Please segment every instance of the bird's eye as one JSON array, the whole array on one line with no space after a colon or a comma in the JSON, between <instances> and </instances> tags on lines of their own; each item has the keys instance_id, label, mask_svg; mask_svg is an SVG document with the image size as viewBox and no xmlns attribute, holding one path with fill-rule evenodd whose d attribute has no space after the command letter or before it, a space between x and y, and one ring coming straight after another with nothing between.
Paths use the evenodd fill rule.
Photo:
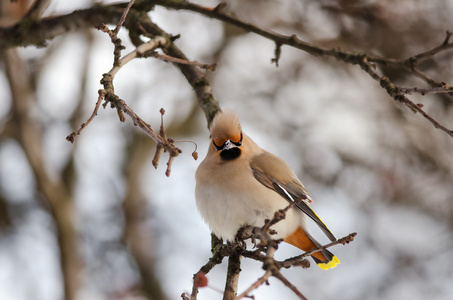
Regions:
<instances>
[{"instance_id":1,"label":"bird's eye","mask_svg":"<svg viewBox=\"0 0 453 300\"><path fill-rule=\"evenodd\" d=\"M222 150L223 146L224 148L225 143L224 143L220 146L219 146L216 144L214 138L213 140L213 144L217 150L218 151Z\"/></svg>"},{"instance_id":2,"label":"bird's eye","mask_svg":"<svg viewBox=\"0 0 453 300\"><path fill-rule=\"evenodd\" d=\"M240 140L238 142L234 142L232 141L233 144L239 147L240 146L242 145L243 136L242 131L240 135Z\"/></svg>"}]
</instances>

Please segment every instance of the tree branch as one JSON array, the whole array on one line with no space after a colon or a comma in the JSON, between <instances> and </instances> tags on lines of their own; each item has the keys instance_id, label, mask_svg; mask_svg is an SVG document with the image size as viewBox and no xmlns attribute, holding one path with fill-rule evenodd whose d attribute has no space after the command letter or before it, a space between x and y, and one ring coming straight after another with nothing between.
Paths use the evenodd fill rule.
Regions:
<instances>
[{"instance_id":1,"label":"tree branch","mask_svg":"<svg viewBox=\"0 0 453 300\"><path fill-rule=\"evenodd\" d=\"M289 258L281 262L282 266L286 268L292 265L294 265L294 263L299 264L300 260L305 258L313 254L314 253L324 250L333 246L341 244L344 245L348 244L353 241L357 233L354 232L346 236L341 238L336 241L330 243L313 250L291 258Z\"/></svg>"},{"instance_id":2,"label":"tree branch","mask_svg":"<svg viewBox=\"0 0 453 300\"><path fill-rule=\"evenodd\" d=\"M185 1L173 0L169 1L165 0L158 0L154 3L173 9L194 11L201 14L233 25L243 29L248 32L252 32L264 37L275 42L276 45L275 58L271 60L278 65L278 60L280 56L280 46L285 45L290 46L316 56L326 56L331 57L349 64L357 64L382 86L393 99L403 103L414 112L418 112L437 128L443 131L453 138L453 131L445 127L425 112L422 108L414 103L400 92L400 88L391 82L390 79L378 73L375 66L372 62L384 65L397 65L411 70L414 75L424 80L434 86L442 86L442 83L436 82L417 68L418 63L429 58L443 51L453 48L453 43L450 42L451 32L447 32L447 36L441 45L430 50L402 60L392 59L352 52L344 51L338 48L334 48L330 49L316 46L301 40L295 35L287 36L265 30L227 15L224 11L225 4L218 5L216 8L206 7ZM390 84L395 88L389 89L382 85L383 80ZM446 89L445 92L451 92Z\"/></svg>"},{"instance_id":3,"label":"tree branch","mask_svg":"<svg viewBox=\"0 0 453 300\"><path fill-rule=\"evenodd\" d=\"M138 34L139 33L149 38L160 36L166 37L169 41L162 49L167 56L177 59L171 62L180 70L194 90L198 98L198 102L204 113L209 127L214 117L221 109L218 101L213 94L211 86L204 73L199 70L198 66L193 63L186 63L190 60L185 55L172 41L179 36L174 37L168 34L150 20L147 14L137 15L137 19L135 19L128 24L125 25L130 29L131 40L136 47L143 43Z\"/></svg>"},{"instance_id":4,"label":"tree branch","mask_svg":"<svg viewBox=\"0 0 453 300\"><path fill-rule=\"evenodd\" d=\"M129 11L134 1L131 1L126 8L114 30L110 30L105 24L101 23L98 28L109 35L114 46L114 60L112 69L108 73L104 74L100 84L104 84L104 89L98 91L99 96L93 112L89 119L77 130L68 135L66 139L72 143L74 142L76 136L80 134L83 129L92 121L97 114L101 102L105 99L104 108L108 102L112 108L115 107L121 122L125 121L123 112L130 116L135 126L139 126L143 131L157 143L156 153L153 162L154 167L157 168L160 155L162 150L169 153L169 159L167 163L166 176L170 175L173 159L181 153L181 150L176 147L172 139L167 138L165 130L163 126L163 119L161 123L160 133L158 134L154 131L150 125L143 120L127 105L125 101L119 98L114 92L114 88L113 81L116 74L123 66L135 58L144 56L149 52L159 47L163 47L167 43L167 39L160 36L157 36L145 43L138 45L136 49L122 58L120 58L121 52L124 48L121 41L117 36L119 30L124 22ZM165 111L161 108L161 114L162 118Z\"/></svg>"},{"instance_id":5,"label":"tree branch","mask_svg":"<svg viewBox=\"0 0 453 300\"><path fill-rule=\"evenodd\" d=\"M266 283L269 278L270 277L272 276L272 272L270 271L266 271L265 274L252 284L251 286L238 296L235 298L238 300L247 297L249 297L249 293L256 289L263 284Z\"/></svg>"},{"instance_id":6,"label":"tree branch","mask_svg":"<svg viewBox=\"0 0 453 300\"><path fill-rule=\"evenodd\" d=\"M332 57L349 64L358 64L375 80L381 83L383 76L369 70L377 68L373 64L394 65L408 69L416 76L424 80L436 88L442 86L442 82L437 82L421 71L416 67L419 63L443 51L453 48L453 43L450 42L451 33L447 31L447 35L442 44L427 51L403 60L394 59L345 51L337 48L330 49L316 46L301 40L294 35L289 36L283 35L266 30L239 20L226 14L224 10L225 4L221 4L216 7L207 7L180 0L152 0L148 1L140 1L134 5L135 12L125 20L125 24L131 20L144 19L138 11L149 11L155 5L161 6L178 10L187 10L199 13L208 17L217 19L262 36L276 43L276 51L274 61L277 65L280 54L280 46L285 45L296 48L316 56L325 56ZM41 46L45 45L45 41L68 31L104 23L118 23L123 14L127 3L107 6L95 6L89 9L77 11L64 16L46 18L38 21L26 18L14 26L0 30L0 49L15 46L36 45ZM195 90L198 96L200 104L205 113L209 125L213 118L220 108L203 76L194 73L194 69L183 67L182 63L177 65L192 86L196 86ZM427 119L436 127L453 137L453 131L443 126L405 96L395 95L394 91L399 91L404 94L405 89L397 87L392 91L386 90L394 99L404 103L414 112L418 112ZM187 60L180 50L173 45L168 48L166 54L176 58ZM153 29L161 30L156 26L152 24ZM129 30L134 26L128 25ZM417 88L411 88L413 92ZM370 69L369 64L373 67Z\"/></svg>"},{"instance_id":7,"label":"tree branch","mask_svg":"<svg viewBox=\"0 0 453 300\"><path fill-rule=\"evenodd\" d=\"M239 280L239 276L241 271L240 264L241 266L241 255L236 250L234 253L230 254L228 262L227 277L225 286L224 291L223 300L232 300L236 298Z\"/></svg>"}]
</instances>

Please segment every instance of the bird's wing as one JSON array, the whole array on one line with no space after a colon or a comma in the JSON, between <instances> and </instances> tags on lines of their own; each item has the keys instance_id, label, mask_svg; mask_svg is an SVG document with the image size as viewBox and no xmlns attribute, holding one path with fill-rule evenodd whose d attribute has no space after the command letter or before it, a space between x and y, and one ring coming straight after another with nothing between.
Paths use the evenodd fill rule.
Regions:
<instances>
[{"instance_id":1,"label":"bird's wing","mask_svg":"<svg viewBox=\"0 0 453 300\"><path fill-rule=\"evenodd\" d=\"M309 206L308 203L311 199L308 192L285 161L268 152L264 152L251 160L250 164L254 177L262 184L277 193L284 198L290 203L294 203L294 205L302 211L314 221L332 242L337 240L333 234L324 223Z\"/></svg>"}]
</instances>

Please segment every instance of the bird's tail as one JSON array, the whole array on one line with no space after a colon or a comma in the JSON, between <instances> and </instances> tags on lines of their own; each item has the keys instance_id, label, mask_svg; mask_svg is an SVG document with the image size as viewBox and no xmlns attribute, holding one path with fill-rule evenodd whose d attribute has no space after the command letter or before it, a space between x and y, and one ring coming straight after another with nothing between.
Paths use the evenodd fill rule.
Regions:
<instances>
[{"instance_id":1,"label":"bird's tail","mask_svg":"<svg viewBox=\"0 0 453 300\"><path fill-rule=\"evenodd\" d=\"M301 227L299 227L295 232L284 239L284 241L306 252L311 251L320 247L320 244L309 234ZM340 262L338 258L326 249L321 251L313 253L311 256L321 269L325 270L336 267Z\"/></svg>"}]
</instances>

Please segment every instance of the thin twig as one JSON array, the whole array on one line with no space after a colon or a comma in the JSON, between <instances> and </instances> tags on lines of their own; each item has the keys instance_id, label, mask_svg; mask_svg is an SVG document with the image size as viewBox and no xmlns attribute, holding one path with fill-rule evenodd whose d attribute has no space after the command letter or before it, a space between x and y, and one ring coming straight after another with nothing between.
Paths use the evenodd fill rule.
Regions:
<instances>
[{"instance_id":1,"label":"thin twig","mask_svg":"<svg viewBox=\"0 0 453 300\"><path fill-rule=\"evenodd\" d=\"M209 127L214 117L221 109L219 104L212 91L212 87L205 75L199 68L191 64L174 63L175 67L177 67L185 77L197 95L200 106L204 112L207 120L208 126ZM161 47L162 51L168 56L181 59L185 61L189 61L185 55L172 41L177 37L169 35L155 24L150 19L146 14L140 15L139 22L131 25L138 27L134 30L139 32L145 36L152 38L156 36L165 36L170 41L163 47ZM143 42L138 38L132 34L131 41L137 46ZM134 32L130 27L130 32Z\"/></svg>"},{"instance_id":2,"label":"thin twig","mask_svg":"<svg viewBox=\"0 0 453 300\"><path fill-rule=\"evenodd\" d=\"M284 219L287 210L293 206L290 203L286 208L275 213L273 220L268 220L264 226L259 230L255 230L256 228L253 229L253 232L260 232L260 240L266 239L266 255L264 258L260 259L263 263L263 269L267 272L244 292L237 299L247 296L250 291L257 288L265 282L269 276L275 277L280 280L283 284L293 291L300 299L306 300L306 297L291 283L283 276L279 270L283 265L275 260L274 256L279 244L282 240L276 240L272 239L268 233L269 229L267 225L272 223L274 224ZM259 244L262 248L263 243Z\"/></svg>"},{"instance_id":3,"label":"thin twig","mask_svg":"<svg viewBox=\"0 0 453 300\"><path fill-rule=\"evenodd\" d=\"M161 154L164 149L163 145L161 143L157 143L156 151L154 157L152 161L153 166L157 169ZM163 116L165 112L165 111L162 107L160 111L161 115L161 123L159 133L163 140L167 140L166 133L164 129L163 120Z\"/></svg>"},{"instance_id":4,"label":"thin twig","mask_svg":"<svg viewBox=\"0 0 453 300\"><path fill-rule=\"evenodd\" d=\"M355 62L358 64L372 77L379 81L381 86L386 90L388 94L398 101L405 104L409 108L414 112L419 112L423 116L429 121L431 122L434 127L439 129L445 132L451 137L453 137L453 131L441 124L427 113L423 110L422 106L416 104L404 95L395 84L392 83L388 77L380 75L372 64L363 56L362 60Z\"/></svg>"},{"instance_id":5,"label":"thin twig","mask_svg":"<svg viewBox=\"0 0 453 300\"><path fill-rule=\"evenodd\" d=\"M214 236L213 236L211 244L213 255L206 264L202 266L199 270L194 276L195 277L198 273L202 273L206 274L210 272L214 267L222 262L223 258L231 254L232 248L222 243L222 241L218 239ZM198 288L199 288L194 281L191 294L190 296L190 300L197 300Z\"/></svg>"},{"instance_id":6,"label":"thin twig","mask_svg":"<svg viewBox=\"0 0 453 300\"><path fill-rule=\"evenodd\" d=\"M274 274L272 275L278 279L302 300L307 300L307 299L292 283L278 271Z\"/></svg>"},{"instance_id":7,"label":"thin twig","mask_svg":"<svg viewBox=\"0 0 453 300\"><path fill-rule=\"evenodd\" d=\"M416 64L427 59L431 58L437 54L448 49L453 48L453 43L450 43L450 39L452 35L452 32L448 31L446 33L446 37L441 45L435 47L429 50L413 56L405 60L409 65Z\"/></svg>"},{"instance_id":8,"label":"thin twig","mask_svg":"<svg viewBox=\"0 0 453 300\"><path fill-rule=\"evenodd\" d=\"M112 75L114 77L119 70L126 64L133 59L136 58L142 57L146 52L151 51L159 47L164 47L167 41L168 40L163 37L158 36L151 40L139 46L134 50L123 57L119 60L118 65L113 66L113 67L108 73Z\"/></svg>"},{"instance_id":9,"label":"thin twig","mask_svg":"<svg viewBox=\"0 0 453 300\"><path fill-rule=\"evenodd\" d=\"M214 72L217 66L217 63L209 64L202 64L195 60L193 61L186 60L174 57L167 55L160 54L156 52L155 52L150 55L151 56L164 61L171 62L179 64L193 65L205 70Z\"/></svg>"},{"instance_id":10,"label":"thin twig","mask_svg":"<svg viewBox=\"0 0 453 300\"><path fill-rule=\"evenodd\" d=\"M97 27L104 32L108 33L114 46L114 60L113 65L118 67L122 49L125 49L120 38L118 38L118 34L129 12L132 5L134 4L135 0L131 0L126 7L123 12L123 13L114 30L110 30L106 25L102 23Z\"/></svg>"},{"instance_id":11,"label":"thin twig","mask_svg":"<svg viewBox=\"0 0 453 300\"><path fill-rule=\"evenodd\" d=\"M411 67L410 70L414 75L415 76L421 79L426 82L432 86L439 86L438 82L433 79L428 75L424 72L414 66L415 67Z\"/></svg>"},{"instance_id":12,"label":"thin twig","mask_svg":"<svg viewBox=\"0 0 453 300\"><path fill-rule=\"evenodd\" d=\"M80 134L83 129L92 121L97 114L102 101L108 93L110 89L113 89L113 85L112 82L117 72L127 63L133 59L140 56L140 54L160 46L165 43L165 39L161 37L157 37L155 40L151 40L138 47L133 51L120 59L118 65L112 67L112 68L108 73L104 74L104 85L108 85L108 87L99 91L99 96L92 114L86 122L81 124L81 127L66 137L66 139L72 143L75 141L75 137ZM133 120L135 125L139 125L141 123L146 123L141 120L137 119L138 116L123 102L123 104L119 103L126 110ZM151 134L152 138L156 141L157 132L151 131L146 134ZM148 128L147 126L142 128Z\"/></svg>"},{"instance_id":13,"label":"thin twig","mask_svg":"<svg viewBox=\"0 0 453 300\"><path fill-rule=\"evenodd\" d=\"M112 68L108 73L104 74L103 78L100 83L104 84L104 90L99 90L99 96L92 114L86 122L81 124L81 127L67 136L66 139L72 143L74 143L75 139L87 125L89 125L94 118L96 116L102 101L106 99L106 96L110 96L114 94L113 85L113 80L117 72L126 64L133 59L140 56L146 52L154 49L165 44L166 39L162 37L158 37L143 44L138 47L133 51L121 58L117 57L120 53L120 50L124 48L121 44L121 41L116 36L124 21L130 8L133 4L135 0L132 0L126 8L114 32L102 23L97 27L104 32L108 33L115 46L114 55L114 63ZM124 122L124 118L122 115L122 109L117 110L121 121ZM134 112L127 107L131 116L137 116ZM133 120L135 125L142 123L138 120ZM153 132L146 132L149 133L153 134Z\"/></svg>"},{"instance_id":14,"label":"thin twig","mask_svg":"<svg viewBox=\"0 0 453 300\"><path fill-rule=\"evenodd\" d=\"M77 130L73 132L66 137L66 140L72 142L70 143L74 143L75 139L76 136L79 135L84 128L89 125L94 118L96 116L103 99L105 95L104 90L99 90L99 94L98 99L95 106L94 110L92 114L86 122L81 124L80 128Z\"/></svg>"},{"instance_id":15,"label":"thin twig","mask_svg":"<svg viewBox=\"0 0 453 300\"><path fill-rule=\"evenodd\" d=\"M344 245L349 243L353 241L357 233L354 232L346 236L328 244L322 246L313 250L309 251L297 256L287 259L282 262L284 266L288 262L296 261L300 260L313 254L314 253L322 251L333 246L341 244Z\"/></svg>"},{"instance_id":16,"label":"thin twig","mask_svg":"<svg viewBox=\"0 0 453 300\"><path fill-rule=\"evenodd\" d=\"M266 283L270 276L272 276L272 272L270 271L266 271L264 275L257 280L248 288L245 291L235 298L237 300L247 297L248 297L249 293L256 289L263 284Z\"/></svg>"},{"instance_id":17,"label":"thin twig","mask_svg":"<svg viewBox=\"0 0 453 300\"><path fill-rule=\"evenodd\" d=\"M181 296L182 299L185 300L190 300L189 296L188 298L187 295L184 293L182 293Z\"/></svg>"},{"instance_id":18,"label":"thin twig","mask_svg":"<svg viewBox=\"0 0 453 300\"><path fill-rule=\"evenodd\" d=\"M453 87L447 84L442 82L442 86L439 87L427 88L424 89L415 87L414 88L410 88L398 87L399 92L403 94L407 94L411 95L413 93L421 94L423 96L430 94L439 94L452 93L453 91Z\"/></svg>"},{"instance_id":19,"label":"thin twig","mask_svg":"<svg viewBox=\"0 0 453 300\"><path fill-rule=\"evenodd\" d=\"M120 19L115 29L114 28L114 33L117 34L119 33L119 31L121 28L126 19L128 13L133 4L134 4L135 0L131 0L128 4L123 13L123 14Z\"/></svg>"}]
</instances>

